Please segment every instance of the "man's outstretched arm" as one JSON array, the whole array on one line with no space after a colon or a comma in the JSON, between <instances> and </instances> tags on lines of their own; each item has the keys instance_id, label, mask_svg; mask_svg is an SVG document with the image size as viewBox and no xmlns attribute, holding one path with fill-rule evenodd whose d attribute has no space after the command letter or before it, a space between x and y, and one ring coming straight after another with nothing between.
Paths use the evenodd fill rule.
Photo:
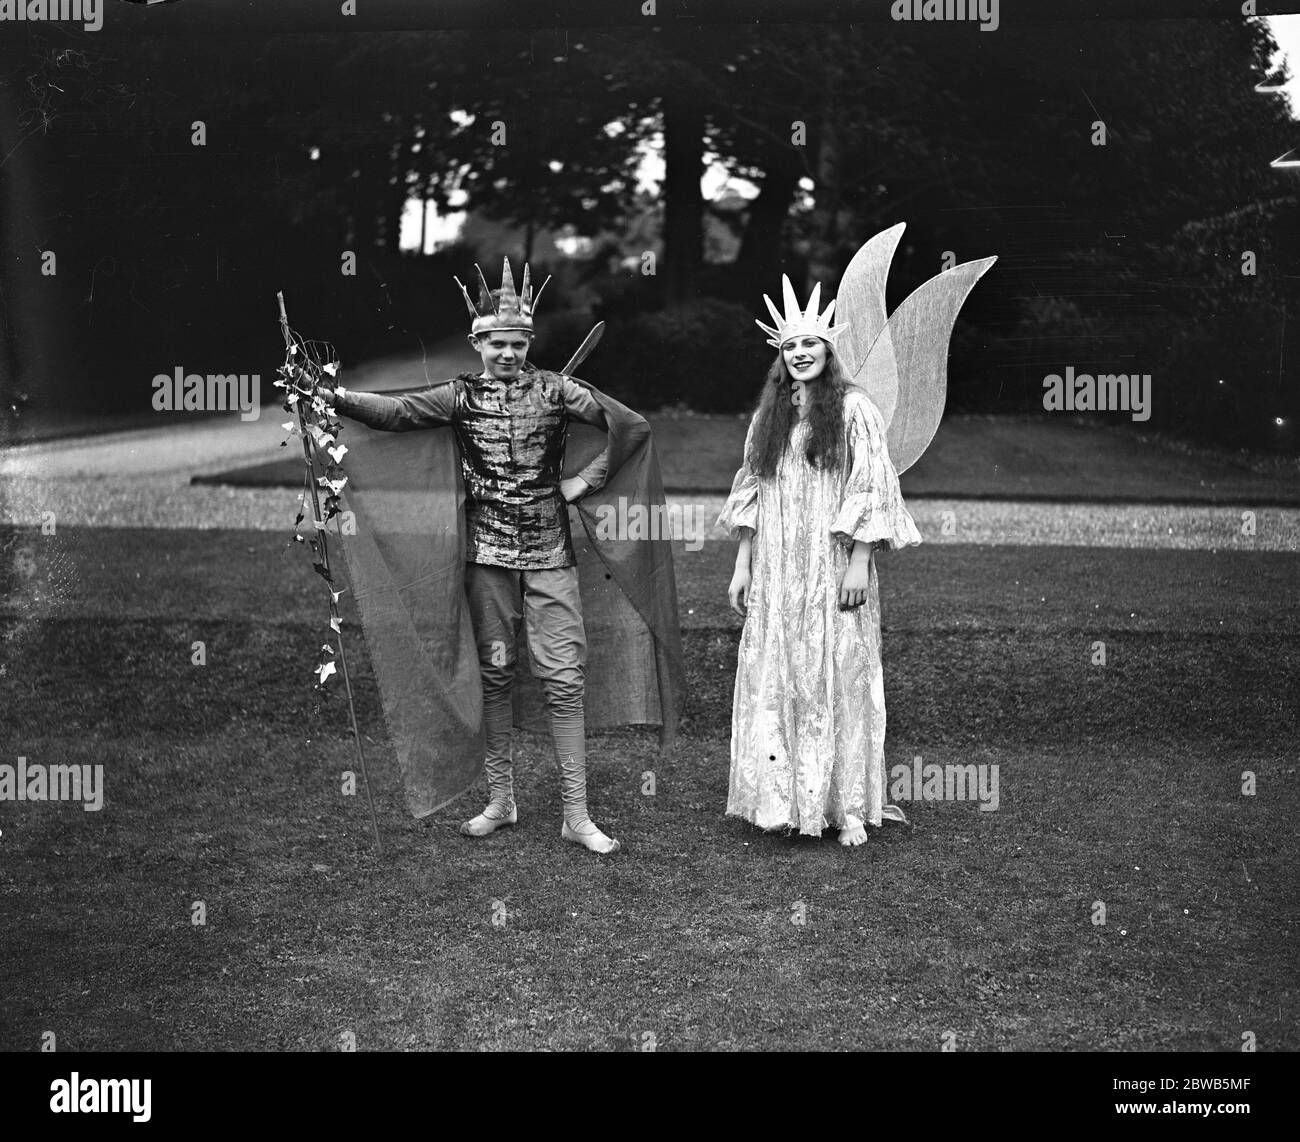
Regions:
<instances>
[{"instance_id":1,"label":"man's outstretched arm","mask_svg":"<svg viewBox=\"0 0 1300 1142\"><path fill-rule=\"evenodd\" d=\"M455 382L450 381L400 396L347 390L343 386L321 390L337 412L373 428L386 431L401 431L442 426L451 423L455 407Z\"/></svg>"}]
</instances>

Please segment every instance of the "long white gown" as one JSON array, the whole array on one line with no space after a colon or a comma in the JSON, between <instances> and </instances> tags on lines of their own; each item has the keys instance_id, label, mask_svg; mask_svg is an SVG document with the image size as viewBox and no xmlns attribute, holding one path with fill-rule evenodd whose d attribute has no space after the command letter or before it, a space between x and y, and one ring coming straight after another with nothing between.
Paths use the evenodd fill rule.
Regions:
<instances>
[{"instance_id":1,"label":"long white gown","mask_svg":"<svg viewBox=\"0 0 1300 1142\"><path fill-rule=\"evenodd\" d=\"M728 812L765 829L786 828L817 836L829 826L843 827L846 814L878 827L884 819L905 820L900 808L885 803L885 710L880 648L880 611L874 550L871 556L868 601L856 610L839 609L838 590L854 541L887 543L891 548L920 544L921 536L903 502L879 411L861 391L849 390L844 409L852 462L838 474L812 467L804 457L807 421L797 421L775 477L759 479L749 468L753 424L746 441L744 461L718 522L736 536L743 525L754 529L751 559L752 583L739 651L734 694Z\"/></svg>"}]
</instances>

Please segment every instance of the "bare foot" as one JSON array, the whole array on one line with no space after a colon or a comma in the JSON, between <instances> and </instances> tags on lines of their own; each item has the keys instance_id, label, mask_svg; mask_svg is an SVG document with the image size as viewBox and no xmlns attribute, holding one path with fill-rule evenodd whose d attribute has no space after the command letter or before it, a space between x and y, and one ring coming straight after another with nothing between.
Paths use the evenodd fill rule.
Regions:
<instances>
[{"instance_id":1,"label":"bare foot","mask_svg":"<svg viewBox=\"0 0 1300 1142\"><path fill-rule=\"evenodd\" d=\"M494 801L489 803L482 813L466 821L461 826L460 831L464 836L479 837L490 835L499 828L517 824L517 807L511 802L508 810L500 803Z\"/></svg>"},{"instance_id":2,"label":"bare foot","mask_svg":"<svg viewBox=\"0 0 1300 1142\"><path fill-rule=\"evenodd\" d=\"M621 847L620 842L605 835L588 819L575 829L565 822L562 827L561 835L563 839L582 845L591 851L603 855L608 855L618 851Z\"/></svg>"},{"instance_id":3,"label":"bare foot","mask_svg":"<svg viewBox=\"0 0 1300 1142\"><path fill-rule=\"evenodd\" d=\"M867 839L864 823L855 816L846 814L845 823L839 834L839 844L846 846L858 846L864 844Z\"/></svg>"}]
</instances>

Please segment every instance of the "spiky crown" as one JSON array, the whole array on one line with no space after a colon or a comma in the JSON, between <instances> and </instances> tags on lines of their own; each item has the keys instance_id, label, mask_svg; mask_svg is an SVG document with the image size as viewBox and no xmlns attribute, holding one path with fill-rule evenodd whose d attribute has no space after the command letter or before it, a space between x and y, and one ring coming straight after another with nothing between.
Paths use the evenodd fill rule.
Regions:
<instances>
[{"instance_id":1,"label":"spiky crown","mask_svg":"<svg viewBox=\"0 0 1300 1142\"><path fill-rule=\"evenodd\" d=\"M533 312L537 301L549 280L549 276L534 296L527 264L524 269L521 289L516 293L513 276L508 258L504 258L501 289L498 300L494 300L479 265L475 265L480 287L480 299L476 307L460 278L454 278L464 297L472 322L472 332L476 334L492 330L533 330Z\"/></svg>"},{"instance_id":2,"label":"spiky crown","mask_svg":"<svg viewBox=\"0 0 1300 1142\"><path fill-rule=\"evenodd\" d=\"M765 325L756 319L756 324L769 335L768 344L779 349L785 341L798 336L811 335L826 340L833 348L838 337L848 327L848 322L833 326L831 321L835 307L835 300L830 302L824 313L818 314L820 298L820 283L814 285L806 311L800 310L792 284L788 276L783 274L782 279L785 312L784 316L777 310L770 297L765 294L764 299L775 323L775 328Z\"/></svg>"}]
</instances>

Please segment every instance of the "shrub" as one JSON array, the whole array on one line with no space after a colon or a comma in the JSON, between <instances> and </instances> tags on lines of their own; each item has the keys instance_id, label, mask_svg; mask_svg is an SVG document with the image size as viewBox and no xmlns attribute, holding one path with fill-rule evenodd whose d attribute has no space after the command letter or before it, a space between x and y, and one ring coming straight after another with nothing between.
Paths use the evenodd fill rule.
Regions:
<instances>
[{"instance_id":1,"label":"shrub","mask_svg":"<svg viewBox=\"0 0 1300 1142\"><path fill-rule=\"evenodd\" d=\"M658 311L610 321L601 345L583 368L582 377L642 412L669 406L684 406L698 412L738 412L753 406L773 353L754 323L754 315L742 305L707 298ZM573 340L575 347L581 335L574 329Z\"/></svg>"}]
</instances>

